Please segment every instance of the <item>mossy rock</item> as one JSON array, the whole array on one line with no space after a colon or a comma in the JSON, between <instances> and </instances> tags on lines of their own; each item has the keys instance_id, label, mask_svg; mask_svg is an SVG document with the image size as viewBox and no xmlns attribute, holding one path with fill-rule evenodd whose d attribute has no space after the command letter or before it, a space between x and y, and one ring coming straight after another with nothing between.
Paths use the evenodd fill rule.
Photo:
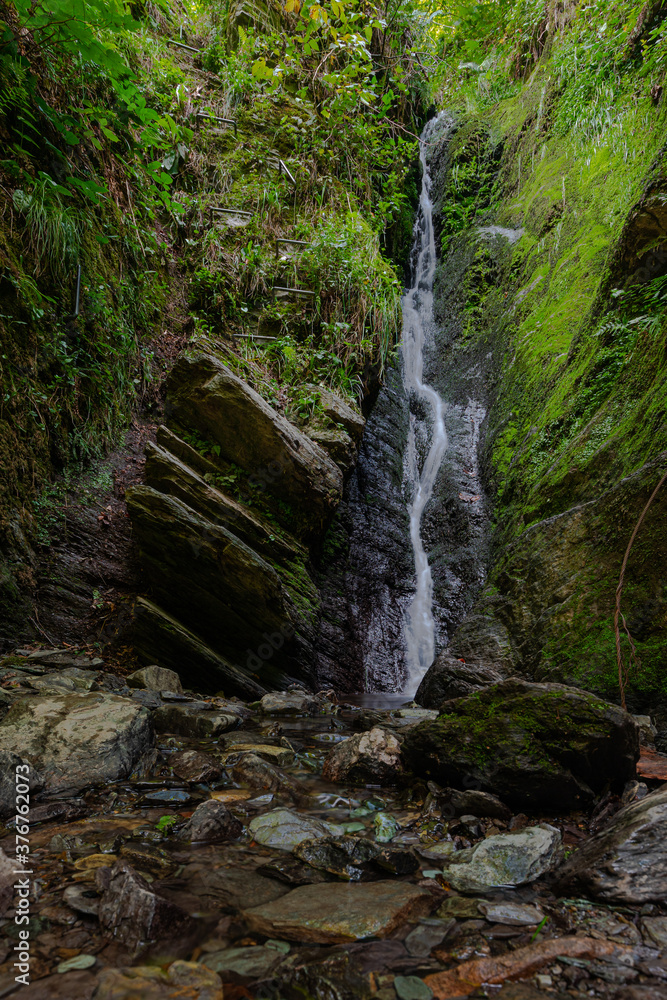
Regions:
<instances>
[{"instance_id":1,"label":"mossy rock","mask_svg":"<svg viewBox=\"0 0 667 1000\"><path fill-rule=\"evenodd\" d=\"M631 716L620 708L576 688L555 684L535 684L514 677L474 694L444 703L438 719L421 723L406 736L403 752L406 765L416 773L457 788L475 788L494 793L515 806L573 808L587 806L597 795L611 788L618 790L635 775L635 766L639 753L638 730Z\"/></svg>"}]
</instances>

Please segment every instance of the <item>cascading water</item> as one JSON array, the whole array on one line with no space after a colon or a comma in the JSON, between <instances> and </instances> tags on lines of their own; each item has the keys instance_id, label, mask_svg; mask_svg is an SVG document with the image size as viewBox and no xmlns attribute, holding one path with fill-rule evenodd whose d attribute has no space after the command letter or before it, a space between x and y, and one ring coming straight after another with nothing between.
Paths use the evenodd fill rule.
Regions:
<instances>
[{"instance_id":1,"label":"cascading water","mask_svg":"<svg viewBox=\"0 0 667 1000\"><path fill-rule=\"evenodd\" d=\"M410 423L406 453L406 474L414 490L409 506L411 542L414 554L416 578L416 591L406 613L405 630L407 679L405 692L412 695L435 656L435 628L432 610L433 586L430 566L421 535L421 519L425 508L432 496L436 478L448 445L448 437L444 419L445 405L436 390L423 382L424 347L434 334L433 285L436 266L436 256L431 197L431 181L426 154L429 138L438 121L437 117L427 124L420 139L420 156L422 167L422 183L418 216L415 226L415 256L413 285L402 298L403 324L401 347L403 383L411 405ZM411 411L419 400L430 415L430 428L424 428L418 415ZM423 448L418 447L418 436L425 442L426 454L422 463Z\"/></svg>"}]
</instances>

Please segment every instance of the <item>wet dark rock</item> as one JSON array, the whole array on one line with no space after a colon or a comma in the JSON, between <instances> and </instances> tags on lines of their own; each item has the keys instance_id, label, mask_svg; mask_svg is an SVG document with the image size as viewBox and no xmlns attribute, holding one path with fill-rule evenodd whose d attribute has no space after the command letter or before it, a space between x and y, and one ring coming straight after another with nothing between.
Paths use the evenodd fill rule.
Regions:
<instances>
[{"instance_id":1,"label":"wet dark rock","mask_svg":"<svg viewBox=\"0 0 667 1000\"><path fill-rule=\"evenodd\" d=\"M480 903L478 909L485 917L487 921L507 924L515 926L528 926L540 923L544 918L544 913L539 906L509 902Z\"/></svg>"},{"instance_id":2,"label":"wet dark rock","mask_svg":"<svg viewBox=\"0 0 667 1000\"><path fill-rule=\"evenodd\" d=\"M215 711L214 707L209 702L190 702L182 704L165 704L154 712L153 718L156 731L162 733L170 733L195 738L216 738L228 730L236 728L240 723L239 717L234 714Z\"/></svg>"},{"instance_id":3,"label":"wet dark rock","mask_svg":"<svg viewBox=\"0 0 667 1000\"><path fill-rule=\"evenodd\" d=\"M121 848L120 853L122 860L131 865L134 869L143 874L147 873L158 878L165 877L174 871L177 866L171 855L165 851L155 847L136 842L128 841Z\"/></svg>"},{"instance_id":4,"label":"wet dark rock","mask_svg":"<svg viewBox=\"0 0 667 1000\"><path fill-rule=\"evenodd\" d=\"M408 935L405 940L405 945L409 954L414 957L426 957L431 953L432 949L441 945L444 940L456 925L455 919L422 918L417 925Z\"/></svg>"},{"instance_id":5,"label":"wet dark rock","mask_svg":"<svg viewBox=\"0 0 667 1000\"><path fill-rule=\"evenodd\" d=\"M283 959L283 955L274 949L261 946L232 948L207 954L199 961L214 972L223 974L222 978L226 982L247 982L267 978Z\"/></svg>"},{"instance_id":6,"label":"wet dark rock","mask_svg":"<svg viewBox=\"0 0 667 1000\"><path fill-rule=\"evenodd\" d=\"M505 821L511 818L511 811L498 797L487 792L470 789L463 791L448 789L447 791L450 795L451 804L457 815L471 814L476 817L495 818Z\"/></svg>"},{"instance_id":7,"label":"wet dark rock","mask_svg":"<svg viewBox=\"0 0 667 1000\"><path fill-rule=\"evenodd\" d=\"M373 864L379 868L397 875L403 875L412 874L418 870L420 866L419 861L411 851L393 847L385 847L373 858Z\"/></svg>"},{"instance_id":8,"label":"wet dark rock","mask_svg":"<svg viewBox=\"0 0 667 1000\"><path fill-rule=\"evenodd\" d=\"M227 767L234 781L244 786L263 792L273 792L296 803L304 802L307 798L306 792L302 785L294 778L286 774L272 764L253 753L244 753L238 762Z\"/></svg>"},{"instance_id":9,"label":"wet dark rock","mask_svg":"<svg viewBox=\"0 0 667 1000\"><path fill-rule=\"evenodd\" d=\"M83 669L98 669L102 667L104 661L98 657L91 657L84 653L80 653L69 649L57 649L45 649L30 651L17 650L16 655L25 655L27 662L26 666L33 665L67 668L73 667Z\"/></svg>"},{"instance_id":10,"label":"wet dark rock","mask_svg":"<svg viewBox=\"0 0 667 1000\"><path fill-rule=\"evenodd\" d=\"M312 386L319 396L322 409L325 415L336 424L342 425L356 444L360 442L366 422L362 416L354 410L343 400L330 391L321 386Z\"/></svg>"},{"instance_id":11,"label":"wet dark rock","mask_svg":"<svg viewBox=\"0 0 667 1000\"><path fill-rule=\"evenodd\" d=\"M200 804L195 810L182 832L181 836L193 842L210 842L233 839L239 836L242 830L242 824L236 819L222 802L211 799Z\"/></svg>"},{"instance_id":12,"label":"wet dark rock","mask_svg":"<svg viewBox=\"0 0 667 1000\"><path fill-rule=\"evenodd\" d=\"M96 692L84 694L70 693L30 698L15 703L0 724L0 749L16 752L27 759L40 772L49 791L75 791L97 783L103 784L129 775L134 765L153 744L153 728L149 711L130 700L109 694Z\"/></svg>"},{"instance_id":13,"label":"wet dark rock","mask_svg":"<svg viewBox=\"0 0 667 1000\"><path fill-rule=\"evenodd\" d=\"M127 862L117 861L111 869L99 869L96 875L98 889L103 893L99 906L98 914L101 927L106 934L136 951L146 944L157 942L164 944L169 941L174 941L193 930L192 921L185 911L155 893L147 882Z\"/></svg>"},{"instance_id":14,"label":"wet dark rock","mask_svg":"<svg viewBox=\"0 0 667 1000\"><path fill-rule=\"evenodd\" d=\"M162 705L162 700L158 692L150 690L144 690L139 689L132 691L131 696L132 700L150 710L154 710L158 708Z\"/></svg>"},{"instance_id":15,"label":"wet dark rock","mask_svg":"<svg viewBox=\"0 0 667 1000\"><path fill-rule=\"evenodd\" d=\"M169 763L177 777L191 782L208 784L218 781L222 774L222 767L214 758L207 754L193 750L182 750L170 755Z\"/></svg>"},{"instance_id":16,"label":"wet dark rock","mask_svg":"<svg viewBox=\"0 0 667 1000\"><path fill-rule=\"evenodd\" d=\"M641 903L664 901L667 891L667 789L663 788L626 807L616 814L608 826L584 843L558 870L559 881L564 885L574 883L581 886L595 898L618 903Z\"/></svg>"},{"instance_id":17,"label":"wet dark rock","mask_svg":"<svg viewBox=\"0 0 667 1000\"><path fill-rule=\"evenodd\" d=\"M266 715L315 715L319 713L320 706L316 697L308 692L298 690L279 693L273 692L263 696L260 703L260 710Z\"/></svg>"},{"instance_id":18,"label":"wet dark rock","mask_svg":"<svg viewBox=\"0 0 667 1000\"><path fill-rule=\"evenodd\" d=\"M150 665L134 672L127 677L127 683L130 688L138 688L158 692L165 691L179 693L183 691L179 675L175 671L155 665Z\"/></svg>"},{"instance_id":19,"label":"wet dark rock","mask_svg":"<svg viewBox=\"0 0 667 1000\"><path fill-rule=\"evenodd\" d=\"M417 774L430 776L442 784L463 787L475 782L481 790L493 792L512 805L548 806L567 809L588 804L609 785L622 788L626 781L634 777L639 748L637 729L629 713L580 689L554 684L535 684L514 677L469 696L446 703L435 721L421 723L406 734L402 753L407 766Z\"/></svg>"},{"instance_id":20,"label":"wet dark rock","mask_svg":"<svg viewBox=\"0 0 667 1000\"><path fill-rule=\"evenodd\" d=\"M353 736L337 744L324 760L323 777L327 780L335 783L366 784L394 784L401 778L403 771L401 752L401 743L395 735L383 729L376 727L365 733Z\"/></svg>"},{"instance_id":21,"label":"wet dark rock","mask_svg":"<svg viewBox=\"0 0 667 1000\"><path fill-rule=\"evenodd\" d=\"M423 677L415 695L416 704L429 709L439 709L443 702L468 695L504 680L504 674L497 666L479 662L467 662L457 658L447 651L439 655Z\"/></svg>"},{"instance_id":22,"label":"wet dark rock","mask_svg":"<svg viewBox=\"0 0 667 1000\"><path fill-rule=\"evenodd\" d=\"M325 885L304 886L293 890L283 900L244 910L244 916L252 932L298 941L327 944L343 943L369 937L385 937L402 924L414 918L428 914L433 906L431 894L407 883L381 881L372 883L358 884L329 883Z\"/></svg>"},{"instance_id":23,"label":"wet dark rock","mask_svg":"<svg viewBox=\"0 0 667 1000\"><path fill-rule=\"evenodd\" d=\"M513 833L493 835L480 842L470 850L451 857L448 864L443 870L445 878L454 889L468 893L483 892L492 887L517 886L532 882L556 867L560 859L561 838L559 831L547 824L542 824Z\"/></svg>"},{"instance_id":24,"label":"wet dark rock","mask_svg":"<svg viewBox=\"0 0 667 1000\"><path fill-rule=\"evenodd\" d=\"M311 841L302 841L294 847L293 852L298 858L315 868L321 869L350 881L365 881L380 877L372 862L379 852L379 845L364 838L352 836L346 836L337 839L330 838Z\"/></svg>"},{"instance_id":25,"label":"wet dark rock","mask_svg":"<svg viewBox=\"0 0 667 1000\"><path fill-rule=\"evenodd\" d=\"M215 911L258 906L280 899L289 892L288 886L273 878L265 878L257 871L239 868L235 870L225 869L210 870L208 867L198 866L197 870L189 880L189 890L199 901L199 908L203 906ZM186 869L184 877L188 874Z\"/></svg>"},{"instance_id":26,"label":"wet dark rock","mask_svg":"<svg viewBox=\"0 0 667 1000\"><path fill-rule=\"evenodd\" d=\"M331 880L329 875L307 864L289 856L285 856L273 860L261 866L257 870L258 874L263 874L270 878L274 878L290 886L295 887L302 885L315 884Z\"/></svg>"},{"instance_id":27,"label":"wet dark rock","mask_svg":"<svg viewBox=\"0 0 667 1000\"><path fill-rule=\"evenodd\" d=\"M63 822L71 822L88 814L88 807L83 799L74 799L66 801L56 801L43 803L30 808L30 825L34 826L44 822L49 822L57 819Z\"/></svg>"},{"instance_id":28,"label":"wet dark rock","mask_svg":"<svg viewBox=\"0 0 667 1000\"><path fill-rule=\"evenodd\" d=\"M38 771L34 769L21 757L9 750L0 750L0 820L16 814L17 779L17 766L25 765L20 773L21 783L25 783L22 775L26 775L31 794L39 792L44 786L44 782ZM26 764L28 768L27 776L25 769Z\"/></svg>"}]
</instances>

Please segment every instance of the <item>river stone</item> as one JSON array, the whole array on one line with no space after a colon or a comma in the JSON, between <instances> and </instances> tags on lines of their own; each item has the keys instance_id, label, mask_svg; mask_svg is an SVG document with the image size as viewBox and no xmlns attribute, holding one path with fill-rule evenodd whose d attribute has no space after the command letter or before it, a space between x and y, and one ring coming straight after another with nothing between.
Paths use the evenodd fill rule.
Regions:
<instances>
[{"instance_id":1,"label":"river stone","mask_svg":"<svg viewBox=\"0 0 667 1000\"><path fill-rule=\"evenodd\" d=\"M179 693L183 691L180 678L175 671L155 665L150 665L134 672L127 677L127 685L132 688L139 688L157 692L165 691Z\"/></svg>"},{"instance_id":2,"label":"river stone","mask_svg":"<svg viewBox=\"0 0 667 1000\"><path fill-rule=\"evenodd\" d=\"M193 738L208 739L215 739L223 733L238 726L240 721L239 717L233 714L215 711L209 703L203 702L163 705L153 713L153 717L156 730L160 733L172 733Z\"/></svg>"},{"instance_id":3,"label":"river stone","mask_svg":"<svg viewBox=\"0 0 667 1000\"><path fill-rule=\"evenodd\" d=\"M469 861L450 865L442 870L445 878L457 891L476 893L495 887L511 887L533 882L558 864L561 839L559 831L546 824L532 827L526 827L517 833L499 834L487 838L473 847Z\"/></svg>"},{"instance_id":4,"label":"river stone","mask_svg":"<svg viewBox=\"0 0 667 1000\"><path fill-rule=\"evenodd\" d=\"M249 825L249 829L256 841L265 846L290 851L303 841L321 838L342 836L343 832L341 827L285 809L276 809L254 818Z\"/></svg>"},{"instance_id":5,"label":"river stone","mask_svg":"<svg viewBox=\"0 0 667 1000\"><path fill-rule=\"evenodd\" d=\"M503 680L503 673L495 666L476 662L466 662L453 656L446 651L439 655L423 677L415 695L415 703L427 709L438 709L445 701L466 696Z\"/></svg>"},{"instance_id":6,"label":"river stone","mask_svg":"<svg viewBox=\"0 0 667 1000\"><path fill-rule=\"evenodd\" d=\"M498 797L487 792L469 789L465 791L448 790L451 794L451 804L458 816L462 816L466 814L471 814L476 817L491 818L497 818L505 821L511 818L511 811Z\"/></svg>"},{"instance_id":7,"label":"river stone","mask_svg":"<svg viewBox=\"0 0 667 1000\"><path fill-rule=\"evenodd\" d=\"M399 1000L431 1000L433 993L429 986L422 980L415 976L396 976L393 982L393 987Z\"/></svg>"},{"instance_id":8,"label":"river stone","mask_svg":"<svg viewBox=\"0 0 667 1000\"><path fill-rule=\"evenodd\" d=\"M565 685L531 683L515 677L476 693L444 704L436 721L421 723L405 735L403 758L416 775L427 775L443 785L463 786L475 783L481 790L495 793L512 805L568 809L584 807L609 786L622 790L624 783L634 777L639 750L638 730L629 713L586 692Z\"/></svg>"},{"instance_id":9,"label":"river stone","mask_svg":"<svg viewBox=\"0 0 667 1000\"><path fill-rule=\"evenodd\" d=\"M407 883L382 881L374 883L358 884L331 883L303 886L293 890L281 900L243 911L251 932L307 943L331 944L342 943L370 937L386 937L402 924L429 913L433 905L431 894Z\"/></svg>"},{"instance_id":10,"label":"river stone","mask_svg":"<svg viewBox=\"0 0 667 1000\"><path fill-rule=\"evenodd\" d=\"M159 941L162 945L192 931L194 925L186 912L153 891L147 881L125 861L118 860L112 868L99 868L96 873L96 882L99 890L103 891L98 910L100 925L105 934L128 946L132 950L138 950L145 944Z\"/></svg>"},{"instance_id":11,"label":"river stone","mask_svg":"<svg viewBox=\"0 0 667 1000\"><path fill-rule=\"evenodd\" d=\"M216 759L207 754L192 750L182 750L170 755L168 761L175 775L185 781L208 784L218 781L222 775L222 768Z\"/></svg>"},{"instance_id":12,"label":"river stone","mask_svg":"<svg viewBox=\"0 0 667 1000\"><path fill-rule=\"evenodd\" d=\"M334 783L367 784L394 784L402 776L401 743L394 734L379 727L375 727L368 732L356 735L337 744L325 758L323 769L323 778Z\"/></svg>"},{"instance_id":13,"label":"river stone","mask_svg":"<svg viewBox=\"0 0 667 1000\"><path fill-rule=\"evenodd\" d=\"M332 838L302 841L294 847L293 852L298 858L315 868L323 870L350 881L363 881L377 876L374 865L370 864L380 852L379 846L373 842L362 837L346 836L338 839Z\"/></svg>"},{"instance_id":14,"label":"river stone","mask_svg":"<svg viewBox=\"0 0 667 1000\"><path fill-rule=\"evenodd\" d=\"M662 902L667 896L667 785L619 811L605 828L587 841L562 865L558 872L559 880L566 885L573 883L581 886L595 898L616 903L629 903Z\"/></svg>"},{"instance_id":15,"label":"river stone","mask_svg":"<svg viewBox=\"0 0 667 1000\"><path fill-rule=\"evenodd\" d=\"M233 765L226 765L234 781L239 784L253 789L261 793L272 792L285 797L297 803L307 798L305 788L294 778L286 774L272 764L253 753L246 753Z\"/></svg>"},{"instance_id":16,"label":"river stone","mask_svg":"<svg viewBox=\"0 0 667 1000\"><path fill-rule=\"evenodd\" d=\"M239 836L242 830L242 825L231 813L223 803L210 798L197 807L181 833L181 837L189 840L194 843L219 841L233 839Z\"/></svg>"},{"instance_id":17,"label":"river stone","mask_svg":"<svg viewBox=\"0 0 667 1000\"><path fill-rule=\"evenodd\" d=\"M40 774L23 759L13 752L3 749L0 753L0 819L4 819L15 814L16 810L16 770L19 765L27 765L29 769L28 782L31 794L38 792L44 787L44 782ZM21 773L21 782L25 783L24 777L25 769Z\"/></svg>"},{"instance_id":18,"label":"river stone","mask_svg":"<svg viewBox=\"0 0 667 1000\"><path fill-rule=\"evenodd\" d=\"M260 709L265 715L317 715L321 707L316 697L303 691L296 692L268 693L261 698Z\"/></svg>"},{"instance_id":19,"label":"river stone","mask_svg":"<svg viewBox=\"0 0 667 1000\"><path fill-rule=\"evenodd\" d=\"M288 886L272 878L265 878L260 873L239 868L235 870L225 869L212 870L207 866L198 866L191 878L186 868L182 876L188 883L188 891L198 898L200 905L217 912L222 909L259 906L276 900L286 895L289 890Z\"/></svg>"},{"instance_id":20,"label":"river stone","mask_svg":"<svg viewBox=\"0 0 667 1000\"><path fill-rule=\"evenodd\" d=\"M329 520L342 496L343 478L341 472L324 451L268 405L261 396L212 356L202 354L194 358L179 357L170 374L167 385L168 401L172 414L179 423L196 429L211 437L220 446L220 456L254 476L268 492L284 502L289 513L286 518L291 528L304 535L319 535ZM281 517L281 512L276 508L276 516Z\"/></svg>"},{"instance_id":21,"label":"river stone","mask_svg":"<svg viewBox=\"0 0 667 1000\"><path fill-rule=\"evenodd\" d=\"M235 977L246 980L264 979L282 960L284 956L274 949L261 946L233 948L206 954L199 960L202 964L218 973L233 973ZM224 975L225 982L229 981L229 976Z\"/></svg>"},{"instance_id":22,"label":"river stone","mask_svg":"<svg viewBox=\"0 0 667 1000\"><path fill-rule=\"evenodd\" d=\"M0 749L12 750L24 757L39 771L49 791L74 792L94 784L104 784L128 776L138 761L153 745L153 729L149 711L128 699L100 692L83 694L70 693L32 697L15 703L0 724Z\"/></svg>"},{"instance_id":23,"label":"river stone","mask_svg":"<svg viewBox=\"0 0 667 1000\"><path fill-rule=\"evenodd\" d=\"M543 920L545 915L539 906L507 902L489 903L479 903L479 910L490 923L500 923L515 926L526 926L538 924Z\"/></svg>"},{"instance_id":24,"label":"river stone","mask_svg":"<svg viewBox=\"0 0 667 1000\"><path fill-rule=\"evenodd\" d=\"M103 969L98 978L98 985L94 996L95 1000L129 1000L134 997L143 1000L184 1000L195 997L199 1000L223 1000L223 991L221 979L215 971L203 964L181 961L175 961L166 971L156 966L138 966L113 969L107 968Z\"/></svg>"}]
</instances>

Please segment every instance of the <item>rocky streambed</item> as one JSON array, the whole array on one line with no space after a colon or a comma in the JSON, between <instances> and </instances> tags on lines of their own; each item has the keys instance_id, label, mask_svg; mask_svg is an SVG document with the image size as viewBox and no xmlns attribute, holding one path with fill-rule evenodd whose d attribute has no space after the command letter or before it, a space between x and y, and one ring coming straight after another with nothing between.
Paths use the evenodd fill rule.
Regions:
<instances>
[{"instance_id":1,"label":"rocky streambed","mask_svg":"<svg viewBox=\"0 0 667 1000\"><path fill-rule=\"evenodd\" d=\"M151 666L124 678L110 664L70 650L20 650L0 663L0 815L4 823L0 845L0 997L169 1000L255 997L402 1000L495 996L508 1000L594 996L633 1000L667 997L667 791L661 781L667 760L649 747L651 724L577 689L510 679L428 710L411 703L390 708L339 702L334 691L313 693L296 686L253 703L183 691L178 673ZM16 768L28 763L31 773L29 906L16 891ZM22 928L29 930L30 986L16 981L15 956ZM642 772L655 775L638 781L636 767L643 742Z\"/></svg>"}]
</instances>

